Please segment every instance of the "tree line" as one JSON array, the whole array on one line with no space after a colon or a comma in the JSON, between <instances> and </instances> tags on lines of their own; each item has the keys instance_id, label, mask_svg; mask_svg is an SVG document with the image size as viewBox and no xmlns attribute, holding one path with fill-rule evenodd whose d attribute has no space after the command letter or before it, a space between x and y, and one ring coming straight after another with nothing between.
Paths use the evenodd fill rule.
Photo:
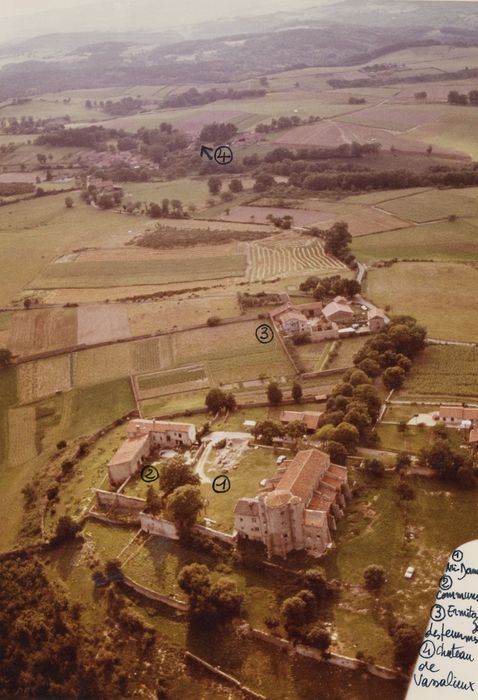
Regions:
<instances>
[{"instance_id":1,"label":"tree line","mask_svg":"<svg viewBox=\"0 0 478 700\"><path fill-rule=\"evenodd\" d=\"M229 99L238 100L246 98L252 98L263 97L267 94L265 89L240 89L240 90L229 88L226 90L215 88L199 92L195 86L183 92L166 97L162 102L162 108L174 108L201 105L225 99Z\"/></svg>"},{"instance_id":2,"label":"tree line","mask_svg":"<svg viewBox=\"0 0 478 700\"><path fill-rule=\"evenodd\" d=\"M469 91L468 93L460 93L455 90L449 92L448 97L448 103L454 105L465 105L478 106L478 90L474 89Z\"/></svg>"}]
</instances>

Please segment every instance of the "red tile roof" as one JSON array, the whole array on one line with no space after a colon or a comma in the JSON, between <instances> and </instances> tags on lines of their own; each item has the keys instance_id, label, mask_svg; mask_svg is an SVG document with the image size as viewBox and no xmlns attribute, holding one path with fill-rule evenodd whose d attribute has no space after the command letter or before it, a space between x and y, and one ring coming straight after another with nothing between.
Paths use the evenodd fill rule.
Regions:
<instances>
[{"instance_id":1,"label":"red tile roof","mask_svg":"<svg viewBox=\"0 0 478 700\"><path fill-rule=\"evenodd\" d=\"M328 454L315 449L299 451L292 461L289 464L285 473L282 477L278 485L278 489L289 492L297 496L304 502L308 503L314 491L330 464L330 459Z\"/></svg>"},{"instance_id":2,"label":"red tile roof","mask_svg":"<svg viewBox=\"0 0 478 700\"><path fill-rule=\"evenodd\" d=\"M457 420L478 420L478 408L474 408L459 406L440 406L439 414L440 418L454 418Z\"/></svg>"},{"instance_id":3,"label":"red tile roof","mask_svg":"<svg viewBox=\"0 0 478 700\"><path fill-rule=\"evenodd\" d=\"M300 412L283 410L280 417L281 422L288 423L294 421L303 421L309 430L316 430L319 424L319 420L323 412L316 412L310 411Z\"/></svg>"}]
</instances>

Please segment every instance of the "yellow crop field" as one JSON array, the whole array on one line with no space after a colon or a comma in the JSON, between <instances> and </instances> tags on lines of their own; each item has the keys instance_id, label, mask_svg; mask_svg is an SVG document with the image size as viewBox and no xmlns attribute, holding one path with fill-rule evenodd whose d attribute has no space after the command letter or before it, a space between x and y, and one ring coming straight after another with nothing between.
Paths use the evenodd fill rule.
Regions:
<instances>
[{"instance_id":1,"label":"yellow crop field","mask_svg":"<svg viewBox=\"0 0 478 700\"><path fill-rule=\"evenodd\" d=\"M34 458L37 454L35 443L35 407L31 406L10 408L8 412L8 443L9 447L8 460L11 466L18 466L29 460Z\"/></svg>"}]
</instances>

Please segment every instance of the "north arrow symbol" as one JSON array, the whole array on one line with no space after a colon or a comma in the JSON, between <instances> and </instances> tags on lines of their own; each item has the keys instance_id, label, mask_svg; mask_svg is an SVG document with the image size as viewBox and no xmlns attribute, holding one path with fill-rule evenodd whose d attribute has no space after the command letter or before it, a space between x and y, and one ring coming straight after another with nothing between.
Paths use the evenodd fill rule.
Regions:
<instances>
[{"instance_id":1,"label":"north arrow symbol","mask_svg":"<svg viewBox=\"0 0 478 700\"><path fill-rule=\"evenodd\" d=\"M200 157L202 157L205 155L207 156L209 160L212 160L213 158L214 149L203 145L201 145Z\"/></svg>"}]
</instances>

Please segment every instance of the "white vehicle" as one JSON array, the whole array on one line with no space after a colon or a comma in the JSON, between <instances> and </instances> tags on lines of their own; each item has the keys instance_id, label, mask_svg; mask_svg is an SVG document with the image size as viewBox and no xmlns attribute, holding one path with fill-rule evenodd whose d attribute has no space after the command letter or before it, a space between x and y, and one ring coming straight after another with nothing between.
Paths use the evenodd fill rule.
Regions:
<instances>
[{"instance_id":1,"label":"white vehicle","mask_svg":"<svg viewBox=\"0 0 478 700\"><path fill-rule=\"evenodd\" d=\"M414 576L415 570L416 569L412 566L409 566L406 570L404 576L406 579L410 579Z\"/></svg>"},{"instance_id":2,"label":"white vehicle","mask_svg":"<svg viewBox=\"0 0 478 700\"><path fill-rule=\"evenodd\" d=\"M281 455L277 458L276 463L277 465L281 465L286 459L286 455Z\"/></svg>"}]
</instances>

